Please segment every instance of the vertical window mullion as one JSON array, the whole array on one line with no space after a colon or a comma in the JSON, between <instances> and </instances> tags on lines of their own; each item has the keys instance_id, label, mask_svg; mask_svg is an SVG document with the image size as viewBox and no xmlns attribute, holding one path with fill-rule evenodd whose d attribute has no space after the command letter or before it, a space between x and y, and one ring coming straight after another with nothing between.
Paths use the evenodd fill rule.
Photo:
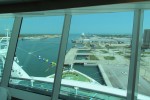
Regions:
<instances>
[{"instance_id":1,"label":"vertical window mullion","mask_svg":"<svg viewBox=\"0 0 150 100\"><path fill-rule=\"evenodd\" d=\"M136 9L134 12L134 20L133 25L132 40L131 47L132 45L131 50L131 56L129 70L128 82L127 95L127 100L136 100L137 98L138 88L139 72L140 57L141 45L142 27L143 29L143 17L144 11L141 9Z\"/></svg>"},{"instance_id":2,"label":"vertical window mullion","mask_svg":"<svg viewBox=\"0 0 150 100\"><path fill-rule=\"evenodd\" d=\"M60 46L60 48L57 62L57 66L55 74L54 83L53 87L52 98L51 100L57 100L59 95L60 87L61 83L62 73L64 62L66 51L68 39L70 27L71 19L71 15L67 14L65 16L63 28L61 41Z\"/></svg>"}]
</instances>

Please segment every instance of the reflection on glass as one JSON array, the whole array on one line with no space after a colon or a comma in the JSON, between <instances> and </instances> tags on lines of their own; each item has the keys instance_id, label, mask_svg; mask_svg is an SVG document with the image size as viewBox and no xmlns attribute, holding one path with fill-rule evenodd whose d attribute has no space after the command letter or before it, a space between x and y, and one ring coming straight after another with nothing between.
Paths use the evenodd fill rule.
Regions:
<instances>
[{"instance_id":1,"label":"reflection on glass","mask_svg":"<svg viewBox=\"0 0 150 100\"><path fill-rule=\"evenodd\" d=\"M90 90L92 91L87 91L86 89L75 87L65 86L63 86L61 87L60 96L58 97L62 98L66 100L126 100L126 99L122 97L118 97L106 94L99 93L98 91Z\"/></svg>"},{"instance_id":2,"label":"reflection on glass","mask_svg":"<svg viewBox=\"0 0 150 100\"><path fill-rule=\"evenodd\" d=\"M1 80L1 79L4 67L6 57L8 49L10 39L11 33L11 32L13 25L14 18L0 18L0 24L1 22L0 31L0 82Z\"/></svg>"},{"instance_id":3,"label":"reflection on glass","mask_svg":"<svg viewBox=\"0 0 150 100\"><path fill-rule=\"evenodd\" d=\"M133 12L122 12L120 13L106 13L98 14L80 15L76 15L72 16L72 20L69 39L68 40L68 45L67 52L65 57L64 68L62 78L60 95L68 95L75 98L79 97L91 100L95 100L99 99L106 100L121 100L121 98L116 98L110 95L103 95L103 93L108 93L113 94L114 91L118 91L115 94L122 95L119 91L123 91L124 94L126 94L125 90L127 89L128 77L128 72L130 60L131 46L132 25L133 19Z\"/></svg>"},{"instance_id":4,"label":"reflection on glass","mask_svg":"<svg viewBox=\"0 0 150 100\"><path fill-rule=\"evenodd\" d=\"M57 63L57 58L58 54L62 28L63 22L63 17L61 16L55 16L51 17L38 17L24 18L21 30L21 35L20 33L18 42L14 59L13 66L11 74L10 85L20 89L29 88L27 89L34 92L38 92L33 89L48 91L51 91L53 86L54 76L55 71Z\"/></svg>"},{"instance_id":5,"label":"reflection on glass","mask_svg":"<svg viewBox=\"0 0 150 100\"><path fill-rule=\"evenodd\" d=\"M143 32L142 43L141 51L140 66L139 80L138 89L139 94L144 94L142 95L149 96L150 98L150 28L149 24L150 22L149 18L150 14L150 11L145 11L144 14L144 19L143 30L144 28Z\"/></svg>"}]
</instances>

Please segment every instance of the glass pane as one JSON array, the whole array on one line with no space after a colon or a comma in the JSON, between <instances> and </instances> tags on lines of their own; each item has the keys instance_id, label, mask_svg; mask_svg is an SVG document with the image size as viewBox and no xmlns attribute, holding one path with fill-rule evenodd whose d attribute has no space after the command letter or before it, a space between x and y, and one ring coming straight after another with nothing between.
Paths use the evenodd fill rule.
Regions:
<instances>
[{"instance_id":1,"label":"glass pane","mask_svg":"<svg viewBox=\"0 0 150 100\"><path fill-rule=\"evenodd\" d=\"M6 57L9 44L9 42L11 35L11 31L13 26L14 18L5 17L1 17L3 18L0 18L0 81L1 83L1 79L4 67Z\"/></svg>"},{"instance_id":2,"label":"glass pane","mask_svg":"<svg viewBox=\"0 0 150 100\"><path fill-rule=\"evenodd\" d=\"M150 99L150 18L149 20L150 14L150 10L144 12L144 18L143 29L142 46L141 51L140 66L139 81L138 88L139 86L138 90L139 94L142 94L144 98L147 97ZM139 99L141 96L142 95L139 95ZM145 99L144 99L142 100L147 100Z\"/></svg>"},{"instance_id":3,"label":"glass pane","mask_svg":"<svg viewBox=\"0 0 150 100\"><path fill-rule=\"evenodd\" d=\"M59 46L61 37L62 29L64 18L63 16L48 16L44 17L27 17L23 19L23 21L21 31L19 38L15 55L14 59L12 72L11 74L10 85L15 87L16 88L28 90L34 92L44 93L48 91L48 92L52 90L54 78L53 75L54 75L57 63L57 59L59 50Z\"/></svg>"},{"instance_id":4,"label":"glass pane","mask_svg":"<svg viewBox=\"0 0 150 100\"><path fill-rule=\"evenodd\" d=\"M126 96L126 92L128 80L128 72L130 60L131 46L132 27L133 23L133 12L120 12L116 13L102 13L94 14L80 15L76 15L72 16L72 20L69 39L68 40L68 45L67 52L65 57L64 68L62 78L60 95L68 95L71 97L78 98L76 97L85 98L91 100L95 100L99 99L106 100L121 100ZM114 93L123 97L118 98L112 95L114 91L118 91Z\"/></svg>"}]
</instances>

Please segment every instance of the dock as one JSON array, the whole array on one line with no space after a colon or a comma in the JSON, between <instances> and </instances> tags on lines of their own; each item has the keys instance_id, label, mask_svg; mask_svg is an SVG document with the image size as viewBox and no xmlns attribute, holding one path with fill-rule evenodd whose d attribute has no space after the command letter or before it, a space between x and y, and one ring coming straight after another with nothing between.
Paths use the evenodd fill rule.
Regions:
<instances>
[{"instance_id":1,"label":"dock","mask_svg":"<svg viewBox=\"0 0 150 100\"><path fill-rule=\"evenodd\" d=\"M65 63L63 64L68 65L70 65L74 63L98 63L98 61L96 60L87 60L81 59L83 60L77 60L75 59L76 55L84 55L82 56L87 55L94 55L90 53L78 53L76 52L80 49L74 48L73 48L69 50L65 57Z\"/></svg>"},{"instance_id":2,"label":"dock","mask_svg":"<svg viewBox=\"0 0 150 100\"><path fill-rule=\"evenodd\" d=\"M71 48L73 49L70 49L67 53L65 57L65 63L63 64L67 65L70 65L74 63L74 59L76 55L77 49L75 48Z\"/></svg>"}]
</instances>

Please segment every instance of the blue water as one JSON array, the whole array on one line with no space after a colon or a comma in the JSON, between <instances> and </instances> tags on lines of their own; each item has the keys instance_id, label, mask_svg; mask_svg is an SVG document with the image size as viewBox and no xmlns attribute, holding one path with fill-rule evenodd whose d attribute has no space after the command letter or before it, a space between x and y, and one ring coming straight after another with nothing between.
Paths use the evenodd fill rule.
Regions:
<instances>
[{"instance_id":1,"label":"blue water","mask_svg":"<svg viewBox=\"0 0 150 100\"><path fill-rule=\"evenodd\" d=\"M47 39L40 39L22 40L20 39L18 42L16 52L16 56L18 57L19 61L19 65L23 66L23 69L31 76L37 76L42 77L50 75L55 73L55 71L56 67L51 66L50 62L55 62L57 63L58 54L59 50L59 46L60 44L61 38L51 38ZM71 48L73 44L72 44L71 40L79 38L80 34L70 34L69 37L67 47L67 51ZM48 60L48 62L45 61Z\"/></svg>"}]
</instances>

